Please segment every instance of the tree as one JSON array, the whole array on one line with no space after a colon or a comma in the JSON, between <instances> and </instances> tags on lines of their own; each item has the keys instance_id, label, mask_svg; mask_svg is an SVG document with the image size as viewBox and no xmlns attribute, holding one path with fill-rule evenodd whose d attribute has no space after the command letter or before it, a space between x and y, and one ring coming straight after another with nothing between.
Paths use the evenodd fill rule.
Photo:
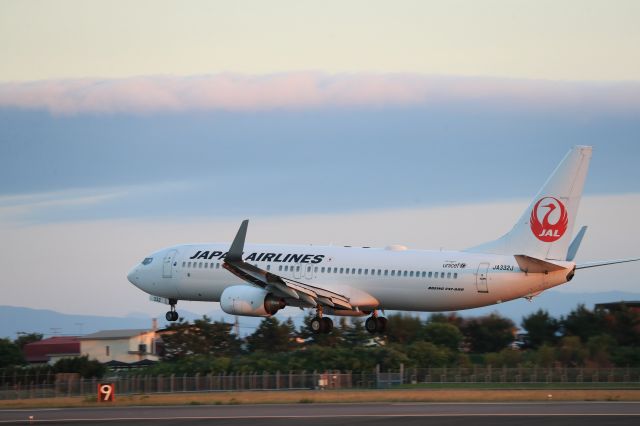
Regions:
<instances>
[{"instance_id":1,"label":"tree","mask_svg":"<svg viewBox=\"0 0 640 426\"><path fill-rule=\"evenodd\" d=\"M443 313L434 313L429 316L427 323L448 323L454 325L460 329L464 323L464 319L459 316L454 312L452 312L447 314Z\"/></svg>"},{"instance_id":2,"label":"tree","mask_svg":"<svg viewBox=\"0 0 640 426\"><path fill-rule=\"evenodd\" d=\"M20 350L23 350L25 345L42 340L44 335L40 333L33 333L17 332L18 336L14 343L18 346Z\"/></svg>"},{"instance_id":3,"label":"tree","mask_svg":"<svg viewBox=\"0 0 640 426\"><path fill-rule=\"evenodd\" d=\"M347 346L352 347L362 347L372 340L372 335L368 332L366 330L364 326L364 321L361 319L351 319L350 326L346 328L343 332L344 341Z\"/></svg>"},{"instance_id":4,"label":"tree","mask_svg":"<svg viewBox=\"0 0 640 426\"><path fill-rule=\"evenodd\" d=\"M83 357L63 358L56 362L53 367L54 372L59 373L78 373L85 378L101 378L106 371L106 367L97 360L89 360L88 356L81 356Z\"/></svg>"},{"instance_id":5,"label":"tree","mask_svg":"<svg viewBox=\"0 0 640 426\"><path fill-rule=\"evenodd\" d=\"M408 344L423 339L423 323L419 317L417 316L406 314L395 314L387 316L387 325L386 327L388 340L393 343Z\"/></svg>"},{"instance_id":6,"label":"tree","mask_svg":"<svg viewBox=\"0 0 640 426\"><path fill-rule=\"evenodd\" d=\"M512 349L506 348L497 353L488 353L484 356L485 360L485 364L490 365L496 367L515 367L522 362L522 352Z\"/></svg>"},{"instance_id":7,"label":"tree","mask_svg":"<svg viewBox=\"0 0 640 426\"><path fill-rule=\"evenodd\" d=\"M292 344L294 331L293 322L282 323L275 317L264 318L254 333L247 337L248 350L251 352L260 351L273 353L282 352L286 352L292 349Z\"/></svg>"},{"instance_id":8,"label":"tree","mask_svg":"<svg viewBox=\"0 0 640 426\"><path fill-rule=\"evenodd\" d=\"M522 318L521 327L527 332L527 344L532 348L537 348L546 343L553 344L558 340L557 334L560 329L560 324L558 320L550 316L547 311L540 309L538 311Z\"/></svg>"},{"instance_id":9,"label":"tree","mask_svg":"<svg viewBox=\"0 0 640 426\"><path fill-rule=\"evenodd\" d=\"M578 336L582 342L586 342L591 337L601 334L605 332L603 313L601 312L594 312L586 308L584 304L580 304L577 308L571 311L566 318L561 318L561 323L565 336Z\"/></svg>"},{"instance_id":10,"label":"tree","mask_svg":"<svg viewBox=\"0 0 640 426\"><path fill-rule=\"evenodd\" d=\"M449 350L441 346L437 346L430 342L419 341L411 344L408 348L407 355L416 367L422 368L433 367L442 367L447 365L451 354L450 354Z\"/></svg>"},{"instance_id":11,"label":"tree","mask_svg":"<svg viewBox=\"0 0 640 426\"><path fill-rule=\"evenodd\" d=\"M515 327L513 322L509 319L501 316L495 313L486 316L467 319L464 323L461 330L472 352L480 353L495 352L499 352L514 340L514 333Z\"/></svg>"},{"instance_id":12,"label":"tree","mask_svg":"<svg viewBox=\"0 0 640 426\"><path fill-rule=\"evenodd\" d=\"M195 320L192 325L182 320L171 325L167 329L168 333L163 335L164 355L164 359L173 360L181 359L190 355L214 355L224 357L230 357L236 355L240 352L241 343L237 336L231 332L233 327L232 325L221 321L212 322L207 316L203 316L203 318Z\"/></svg>"},{"instance_id":13,"label":"tree","mask_svg":"<svg viewBox=\"0 0 640 426\"><path fill-rule=\"evenodd\" d=\"M611 354L616 346L616 342L614 338L606 334L599 335L590 337L587 343L587 347L589 352L589 359L591 363L595 364L599 367L611 367Z\"/></svg>"},{"instance_id":14,"label":"tree","mask_svg":"<svg viewBox=\"0 0 640 426\"><path fill-rule=\"evenodd\" d=\"M21 365L25 363L24 357L19 347L15 343L5 337L0 340L0 368L3 368L16 365Z\"/></svg>"},{"instance_id":15,"label":"tree","mask_svg":"<svg viewBox=\"0 0 640 426\"><path fill-rule=\"evenodd\" d=\"M556 352L555 348L546 344L544 344L538 348L533 357L535 365L542 367L549 367L553 366L553 365L556 360Z\"/></svg>"},{"instance_id":16,"label":"tree","mask_svg":"<svg viewBox=\"0 0 640 426\"><path fill-rule=\"evenodd\" d=\"M623 302L618 308L607 313L597 309L596 314L602 313L603 324L609 335L611 335L620 346L640 346L640 312L629 308Z\"/></svg>"},{"instance_id":17,"label":"tree","mask_svg":"<svg viewBox=\"0 0 640 426\"><path fill-rule=\"evenodd\" d=\"M454 351L457 351L464 337L458 328L454 325L450 323L433 322L425 325L423 333L425 340L433 343L433 344L446 347Z\"/></svg>"},{"instance_id":18,"label":"tree","mask_svg":"<svg viewBox=\"0 0 640 426\"><path fill-rule=\"evenodd\" d=\"M578 336L567 336L562 338L559 344L557 358L564 366L572 367L583 366L588 356L588 351L584 346Z\"/></svg>"}]
</instances>

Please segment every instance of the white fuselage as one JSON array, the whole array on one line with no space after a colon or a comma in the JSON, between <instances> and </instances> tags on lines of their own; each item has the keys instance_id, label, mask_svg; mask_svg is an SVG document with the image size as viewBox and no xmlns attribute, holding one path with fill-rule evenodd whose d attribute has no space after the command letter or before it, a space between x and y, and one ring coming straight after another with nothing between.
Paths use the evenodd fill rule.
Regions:
<instances>
[{"instance_id":1,"label":"white fuselage","mask_svg":"<svg viewBox=\"0 0 640 426\"><path fill-rule=\"evenodd\" d=\"M446 311L481 307L535 294L568 281L570 273L576 265L572 262L560 262L565 269L547 273L524 273L513 256L453 251L438 251L324 246L264 245L247 244L244 249L243 260L285 278L336 292L348 296L353 307L414 311ZM190 244L166 248L150 255L151 261L146 260L132 269L128 277L131 282L147 293L169 299L218 302L225 288L236 285L249 285L223 267L224 257L230 244Z\"/></svg>"}]
</instances>

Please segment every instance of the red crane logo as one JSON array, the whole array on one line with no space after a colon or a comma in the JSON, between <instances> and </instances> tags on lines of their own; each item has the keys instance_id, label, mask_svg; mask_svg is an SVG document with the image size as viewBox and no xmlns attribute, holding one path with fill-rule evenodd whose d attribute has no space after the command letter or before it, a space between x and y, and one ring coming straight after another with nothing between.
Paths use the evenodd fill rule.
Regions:
<instances>
[{"instance_id":1,"label":"red crane logo","mask_svg":"<svg viewBox=\"0 0 640 426\"><path fill-rule=\"evenodd\" d=\"M544 242L554 242L563 236L568 226L568 217L566 209L563 203L555 197L543 197L535 205L531 213L530 224L533 234L540 240ZM541 222L539 214L544 212L539 212L539 210L544 208L548 209ZM558 219L553 223L550 222L550 218L557 208L560 210L553 216ZM545 201L546 205L540 205Z\"/></svg>"}]
</instances>

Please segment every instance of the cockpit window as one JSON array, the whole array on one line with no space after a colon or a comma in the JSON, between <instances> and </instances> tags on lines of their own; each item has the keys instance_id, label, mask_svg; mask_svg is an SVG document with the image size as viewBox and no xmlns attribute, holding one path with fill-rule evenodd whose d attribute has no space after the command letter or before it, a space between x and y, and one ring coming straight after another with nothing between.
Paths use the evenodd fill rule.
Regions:
<instances>
[{"instance_id":1,"label":"cockpit window","mask_svg":"<svg viewBox=\"0 0 640 426\"><path fill-rule=\"evenodd\" d=\"M149 258L145 258L142 262L142 265L146 265L150 264L153 260L153 258L151 257L147 257Z\"/></svg>"}]
</instances>

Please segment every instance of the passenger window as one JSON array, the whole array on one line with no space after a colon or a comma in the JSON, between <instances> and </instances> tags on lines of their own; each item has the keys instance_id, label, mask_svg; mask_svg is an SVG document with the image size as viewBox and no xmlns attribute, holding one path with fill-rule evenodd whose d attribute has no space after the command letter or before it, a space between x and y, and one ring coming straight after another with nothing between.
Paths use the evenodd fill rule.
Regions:
<instances>
[{"instance_id":1,"label":"passenger window","mask_svg":"<svg viewBox=\"0 0 640 426\"><path fill-rule=\"evenodd\" d=\"M445 273L443 272L441 272L440 277L440 278L444 278L445 277Z\"/></svg>"},{"instance_id":2,"label":"passenger window","mask_svg":"<svg viewBox=\"0 0 640 426\"><path fill-rule=\"evenodd\" d=\"M343 271L344 268L340 268L340 272L342 275Z\"/></svg>"},{"instance_id":3,"label":"passenger window","mask_svg":"<svg viewBox=\"0 0 640 426\"><path fill-rule=\"evenodd\" d=\"M346 274L349 274L349 268L346 268Z\"/></svg>"},{"instance_id":4,"label":"passenger window","mask_svg":"<svg viewBox=\"0 0 640 426\"><path fill-rule=\"evenodd\" d=\"M285 271L288 271L288 265L285 265L284 268Z\"/></svg>"},{"instance_id":5,"label":"passenger window","mask_svg":"<svg viewBox=\"0 0 640 426\"><path fill-rule=\"evenodd\" d=\"M395 270L391 270L391 276L395 276Z\"/></svg>"},{"instance_id":6,"label":"passenger window","mask_svg":"<svg viewBox=\"0 0 640 426\"><path fill-rule=\"evenodd\" d=\"M362 274L362 270L360 267L358 270L358 275L361 275Z\"/></svg>"},{"instance_id":7,"label":"passenger window","mask_svg":"<svg viewBox=\"0 0 640 426\"><path fill-rule=\"evenodd\" d=\"M307 272L310 272L311 271L311 267L309 266L307 266Z\"/></svg>"},{"instance_id":8,"label":"passenger window","mask_svg":"<svg viewBox=\"0 0 640 426\"><path fill-rule=\"evenodd\" d=\"M355 274L355 268L352 268L351 271L352 274Z\"/></svg>"},{"instance_id":9,"label":"passenger window","mask_svg":"<svg viewBox=\"0 0 640 426\"><path fill-rule=\"evenodd\" d=\"M385 270L384 272L384 276L388 276L388 270Z\"/></svg>"},{"instance_id":10,"label":"passenger window","mask_svg":"<svg viewBox=\"0 0 640 426\"><path fill-rule=\"evenodd\" d=\"M266 270L269 271L270 271L270 264L267 264Z\"/></svg>"},{"instance_id":11,"label":"passenger window","mask_svg":"<svg viewBox=\"0 0 640 426\"><path fill-rule=\"evenodd\" d=\"M325 267L321 267L321 273L324 273L325 271Z\"/></svg>"},{"instance_id":12,"label":"passenger window","mask_svg":"<svg viewBox=\"0 0 640 426\"><path fill-rule=\"evenodd\" d=\"M314 267L314 272L317 273L318 271L318 267Z\"/></svg>"},{"instance_id":13,"label":"passenger window","mask_svg":"<svg viewBox=\"0 0 640 426\"><path fill-rule=\"evenodd\" d=\"M410 271L410 277L413 277L414 273L413 271Z\"/></svg>"},{"instance_id":14,"label":"passenger window","mask_svg":"<svg viewBox=\"0 0 640 426\"><path fill-rule=\"evenodd\" d=\"M203 263L201 262L199 262L199 266L197 267L202 268L203 267Z\"/></svg>"},{"instance_id":15,"label":"passenger window","mask_svg":"<svg viewBox=\"0 0 640 426\"><path fill-rule=\"evenodd\" d=\"M457 279L458 277L458 273L456 273L458 272L454 273L454 279Z\"/></svg>"},{"instance_id":16,"label":"passenger window","mask_svg":"<svg viewBox=\"0 0 640 426\"><path fill-rule=\"evenodd\" d=\"M208 267L208 263L204 263L204 268L207 269Z\"/></svg>"},{"instance_id":17,"label":"passenger window","mask_svg":"<svg viewBox=\"0 0 640 426\"><path fill-rule=\"evenodd\" d=\"M184 260L182 263L182 267L185 267L186 263Z\"/></svg>"},{"instance_id":18,"label":"passenger window","mask_svg":"<svg viewBox=\"0 0 640 426\"><path fill-rule=\"evenodd\" d=\"M338 273L338 269L339 268L335 267L334 266L333 273Z\"/></svg>"},{"instance_id":19,"label":"passenger window","mask_svg":"<svg viewBox=\"0 0 640 426\"><path fill-rule=\"evenodd\" d=\"M424 271L422 271L421 276L424 278L426 276L426 272Z\"/></svg>"},{"instance_id":20,"label":"passenger window","mask_svg":"<svg viewBox=\"0 0 640 426\"><path fill-rule=\"evenodd\" d=\"M279 271L282 271L282 265L279 265Z\"/></svg>"},{"instance_id":21,"label":"passenger window","mask_svg":"<svg viewBox=\"0 0 640 426\"><path fill-rule=\"evenodd\" d=\"M447 274L447 278L451 278L451 272L448 272Z\"/></svg>"},{"instance_id":22,"label":"passenger window","mask_svg":"<svg viewBox=\"0 0 640 426\"><path fill-rule=\"evenodd\" d=\"M190 269L191 265L191 262L188 262L188 266Z\"/></svg>"},{"instance_id":23,"label":"passenger window","mask_svg":"<svg viewBox=\"0 0 640 426\"><path fill-rule=\"evenodd\" d=\"M296 271L299 272L300 270L300 266L296 266Z\"/></svg>"},{"instance_id":24,"label":"passenger window","mask_svg":"<svg viewBox=\"0 0 640 426\"><path fill-rule=\"evenodd\" d=\"M405 276L407 276L407 271L404 271L403 276L407 277Z\"/></svg>"},{"instance_id":25,"label":"passenger window","mask_svg":"<svg viewBox=\"0 0 640 426\"><path fill-rule=\"evenodd\" d=\"M219 269L220 265L220 263L216 263L216 269Z\"/></svg>"},{"instance_id":26,"label":"passenger window","mask_svg":"<svg viewBox=\"0 0 640 426\"><path fill-rule=\"evenodd\" d=\"M364 275L368 275L368 269L364 269Z\"/></svg>"}]
</instances>

